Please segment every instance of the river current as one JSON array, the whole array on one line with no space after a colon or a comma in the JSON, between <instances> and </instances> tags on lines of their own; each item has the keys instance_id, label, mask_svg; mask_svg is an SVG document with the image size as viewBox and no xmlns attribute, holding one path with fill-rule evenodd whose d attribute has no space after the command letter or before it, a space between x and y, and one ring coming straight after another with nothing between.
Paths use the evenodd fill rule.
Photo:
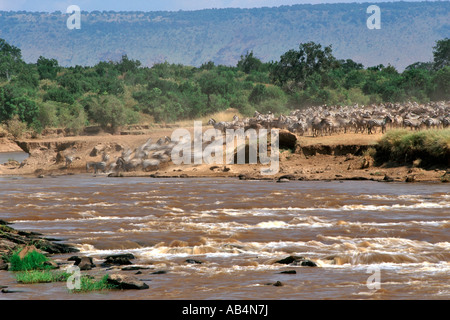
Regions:
<instances>
[{"instance_id":1,"label":"river current","mask_svg":"<svg viewBox=\"0 0 450 320\"><path fill-rule=\"evenodd\" d=\"M74 245L80 250L79 255L91 256L100 265L103 256L119 253L133 253L135 265L146 266L137 277L150 285L150 290L76 294L68 292L64 283L19 285L11 272L0 271L0 283L21 292L1 296L0 299L139 299L147 300L204 299L450 299L450 202L449 185L441 183L383 183L370 181L320 182L293 181L286 183L218 178L192 179L112 178L102 176L74 175L44 178L0 177L0 219L13 223L14 229L38 232ZM316 263L317 267L286 265L274 262L289 256L302 256ZM54 258L65 261L72 255L61 255ZM188 258L202 263L187 263ZM283 286L273 286L279 280Z\"/></svg>"}]
</instances>

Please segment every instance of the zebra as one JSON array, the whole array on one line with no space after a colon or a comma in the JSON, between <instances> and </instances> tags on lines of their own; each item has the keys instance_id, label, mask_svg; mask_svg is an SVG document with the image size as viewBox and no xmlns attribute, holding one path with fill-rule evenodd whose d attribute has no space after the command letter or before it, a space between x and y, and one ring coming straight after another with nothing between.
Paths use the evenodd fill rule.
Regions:
<instances>
[{"instance_id":1,"label":"zebra","mask_svg":"<svg viewBox=\"0 0 450 320\"><path fill-rule=\"evenodd\" d=\"M215 129L220 131L225 132L228 126L229 125L225 122L217 122L212 118L208 121L208 125L212 125Z\"/></svg>"},{"instance_id":2,"label":"zebra","mask_svg":"<svg viewBox=\"0 0 450 320\"><path fill-rule=\"evenodd\" d=\"M410 127L411 131L414 127L415 130L420 130L422 123L423 122L418 119L411 119L407 118L403 120L403 123L405 127Z\"/></svg>"},{"instance_id":3,"label":"zebra","mask_svg":"<svg viewBox=\"0 0 450 320\"><path fill-rule=\"evenodd\" d=\"M304 135L308 128L306 123L302 121L297 121L289 126L288 130L293 133L297 133L301 135L302 136Z\"/></svg>"},{"instance_id":4,"label":"zebra","mask_svg":"<svg viewBox=\"0 0 450 320\"><path fill-rule=\"evenodd\" d=\"M317 137L320 131L321 135L322 133L323 127L322 120L320 117L316 116L311 120L311 124L312 132L313 137Z\"/></svg>"},{"instance_id":5,"label":"zebra","mask_svg":"<svg viewBox=\"0 0 450 320\"><path fill-rule=\"evenodd\" d=\"M157 145L162 146L163 144L170 143L171 141L170 137L166 136L164 138L160 138L157 142Z\"/></svg>"},{"instance_id":6,"label":"zebra","mask_svg":"<svg viewBox=\"0 0 450 320\"><path fill-rule=\"evenodd\" d=\"M159 169L160 161L156 159L148 159L150 160L145 160L142 162L142 166L144 171L153 170L157 170Z\"/></svg>"},{"instance_id":7,"label":"zebra","mask_svg":"<svg viewBox=\"0 0 450 320\"><path fill-rule=\"evenodd\" d=\"M90 168L94 168L94 174L97 174L99 170L103 172L104 174L106 171L106 162L88 162L86 165L86 171L89 172Z\"/></svg>"},{"instance_id":8,"label":"zebra","mask_svg":"<svg viewBox=\"0 0 450 320\"><path fill-rule=\"evenodd\" d=\"M71 165L74 159L72 156L65 156L65 164L67 168Z\"/></svg>"},{"instance_id":9,"label":"zebra","mask_svg":"<svg viewBox=\"0 0 450 320\"><path fill-rule=\"evenodd\" d=\"M119 157L116 162L116 166L115 167L117 171L122 170L126 171L127 172L132 170L136 170L138 166L142 164L143 160L139 159L135 159L129 160L128 161L122 157Z\"/></svg>"},{"instance_id":10,"label":"zebra","mask_svg":"<svg viewBox=\"0 0 450 320\"><path fill-rule=\"evenodd\" d=\"M378 126L382 128L382 133L385 133L386 131L386 125L387 123L391 123L393 122L392 118L388 115L387 115L382 119L372 119L368 120L367 124L368 134L372 134L373 133L372 130L373 128Z\"/></svg>"},{"instance_id":11,"label":"zebra","mask_svg":"<svg viewBox=\"0 0 450 320\"><path fill-rule=\"evenodd\" d=\"M442 121L443 128L446 128L450 126L450 117L444 117Z\"/></svg>"},{"instance_id":12,"label":"zebra","mask_svg":"<svg viewBox=\"0 0 450 320\"><path fill-rule=\"evenodd\" d=\"M106 162L107 163L109 161L110 157L106 152L104 154L103 152L102 158L102 162Z\"/></svg>"},{"instance_id":13,"label":"zebra","mask_svg":"<svg viewBox=\"0 0 450 320\"><path fill-rule=\"evenodd\" d=\"M439 128L441 125L441 120L434 118L428 118L423 121L423 122L427 127L428 129L433 128Z\"/></svg>"}]
</instances>

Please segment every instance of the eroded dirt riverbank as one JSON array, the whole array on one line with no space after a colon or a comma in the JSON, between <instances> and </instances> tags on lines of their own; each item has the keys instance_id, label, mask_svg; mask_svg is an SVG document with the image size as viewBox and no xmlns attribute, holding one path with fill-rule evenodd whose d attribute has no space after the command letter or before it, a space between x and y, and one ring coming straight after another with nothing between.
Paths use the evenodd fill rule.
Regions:
<instances>
[{"instance_id":1,"label":"eroded dirt riverbank","mask_svg":"<svg viewBox=\"0 0 450 320\"><path fill-rule=\"evenodd\" d=\"M369 151L377 142L381 138L381 134L370 135L349 133L337 135L320 137L295 137L296 141L292 142L287 146L280 145L280 163L277 174L267 175L261 174L261 169L267 167L260 164L202 165L176 165L170 162L162 165L157 169L149 172L140 170L121 172L120 176L129 177L135 176L170 177L237 177L245 179L279 180L283 181L292 180L364 180L387 181L433 181L438 182L442 181L448 169L441 167L422 168L411 166L401 166L375 165ZM49 176L86 173L86 162L101 161L103 153L108 153L110 157L109 164L115 161L122 153L126 149L134 150L151 138L155 141L162 137L171 135L173 129L161 128L144 134L134 135L105 135L65 137L47 137L16 141L16 147L30 154L29 158L21 163L13 162L0 165L0 175ZM64 158L67 154L73 157L73 162L67 167ZM14 142L10 141L6 144L10 150Z\"/></svg>"}]
</instances>

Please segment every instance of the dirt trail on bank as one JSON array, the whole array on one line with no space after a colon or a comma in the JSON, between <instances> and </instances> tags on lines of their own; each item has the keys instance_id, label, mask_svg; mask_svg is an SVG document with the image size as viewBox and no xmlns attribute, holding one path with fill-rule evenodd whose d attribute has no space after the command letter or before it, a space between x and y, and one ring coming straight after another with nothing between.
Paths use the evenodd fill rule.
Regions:
<instances>
[{"instance_id":1,"label":"dirt trail on bank","mask_svg":"<svg viewBox=\"0 0 450 320\"><path fill-rule=\"evenodd\" d=\"M397 167L375 166L372 158L366 154L367 149L375 145L382 135L380 133L371 135L349 133L319 137L304 136L300 137L296 136L294 144L290 143L287 147L280 140L280 161L278 174L266 175L261 174L261 168L268 168L268 165L252 164L214 165L209 164L195 165L175 165L171 162L161 167L158 171L144 172L139 170L135 172L124 172L122 176L183 177L238 177L242 179L255 179L274 180L282 182L290 180L364 180L387 181L440 181L448 168L433 168L429 170L407 166ZM0 165L0 175L27 175L43 177L47 176L86 173L86 163L92 161L101 161L101 155L104 151L109 154L112 162L126 149L134 149L144 143L150 138L155 142L160 138L166 136L170 136L175 128L153 128L148 130L128 131L118 135L104 134L86 136L64 137L50 136L37 139L28 139L17 141L18 145L31 156L21 164L11 163ZM0 141L0 150L18 151L10 149L15 143ZM67 169L64 158L65 154L75 157L73 162ZM192 132L194 128L186 128ZM288 136L288 141L293 136Z\"/></svg>"}]
</instances>

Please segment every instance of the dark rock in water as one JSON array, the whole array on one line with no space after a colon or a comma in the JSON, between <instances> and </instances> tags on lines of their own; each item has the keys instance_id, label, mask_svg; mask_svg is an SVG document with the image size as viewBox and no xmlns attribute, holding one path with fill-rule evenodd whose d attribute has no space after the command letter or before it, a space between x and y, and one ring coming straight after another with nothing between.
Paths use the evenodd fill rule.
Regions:
<instances>
[{"instance_id":1,"label":"dark rock in water","mask_svg":"<svg viewBox=\"0 0 450 320\"><path fill-rule=\"evenodd\" d=\"M5 221L0 219L0 225L9 225L11 224Z\"/></svg>"},{"instance_id":2,"label":"dark rock in water","mask_svg":"<svg viewBox=\"0 0 450 320\"><path fill-rule=\"evenodd\" d=\"M310 260L304 259L306 260L297 261L292 264L297 265L298 265L310 267L317 267L317 264L314 262Z\"/></svg>"},{"instance_id":3,"label":"dark rock in water","mask_svg":"<svg viewBox=\"0 0 450 320\"><path fill-rule=\"evenodd\" d=\"M386 174L385 175L383 179L383 181L388 182L393 182L394 180L394 179Z\"/></svg>"},{"instance_id":4,"label":"dark rock in water","mask_svg":"<svg viewBox=\"0 0 450 320\"><path fill-rule=\"evenodd\" d=\"M9 267L8 263L7 263L0 259L0 271L3 270L3 271L7 271Z\"/></svg>"},{"instance_id":5,"label":"dark rock in water","mask_svg":"<svg viewBox=\"0 0 450 320\"><path fill-rule=\"evenodd\" d=\"M70 253L79 252L79 250L66 244L60 243L51 242L47 240L43 240L36 244L36 245L39 249L43 250L51 254L55 254Z\"/></svg>"},{"instance_id":6,"label":"dark rock in water","mask_svg":"<svg viewBox=\"0 0 450 320\"><path fill-rule=\"evenodd\" d=\"M107 256L103 259L107 260L103 263L106 265L130 265L134 264L129 260L136 258L131 254L116 254L118 255L113 255Z\"/></svg>"},{"instance_id":7,"label":"dark rock in water","mask_svg":"<svg viewBox=\"0 0 450 320\"><path fill-rule=\"evenodd\" d=\"M294 274L298 273L294 270L286 270L288 271L283 271L279 273L281 274Z\"/></svg>"},{"instance_id":8,"label":"dark rock in water","mask_svg":"<svg viewBox=\"0 0 450 320\"><path fill-rule=\"evenodd\" d=\"M167 274L167 271L163 270L159 270L161 271L156 271L150 274L156 275L163 274Z\"/></svg>"},{"instance_id":9,"label":"dark rock in water","mask_svg":"<svg viewBox=\"0 0 450 320\"><path fill-rule=\"evenodd\" d=\"M298 260L304 259L304 257L300 256L290 256L283 259L276 261L275 262L275 263L286 264L290 264Z\"/></svg>"},{"instance_id":10,"label":"dark rock in water","mask_svg":"<svg viewBox=\"0 0 450 320\"><path fill-rule=\"evenodd\" d=\"M11 290L7 289L7 287L3 288L2 288L0 292L5 294L12 293L21 293L25 291L14 290Z\"/></svg>"},{"instance_id":11,"label":"dark rock in water","mask_svg":"<svg viewBox=\"0 0 450 320\"><path fill-rule=\"evenodd\" d=\"M93 259L90 257L85 257L73 256L69 258L68 261L73 261L75 262L74 265L79 267L79 269L84 271L89 270L97 266L93 263Z\"/></svg>"},{"instance_id":12,"label":"dark rock in water","mask_svg":"<svg viewBox=\"0 0 450 320\"><path fill-rule=\"evenodd\" d=\"M184 261L187 263L192 264L201 264L204 262L192 259L188 259Z\"/></svg>"},{"instance_id":13,"label":"dark rock in water","mask_svg":"<svg viewBox=\"0 0 450 320\"><path fill-rule=\"evenodd\" d=\"M277 286L283 286L283 284L279 281L274 282L276 283L267 283L264 285L270 285L279 287Z\"/></svg>"},{"instance_id":14,"label":"dark rock in water","mask_svg":"<svg viewBox=\"0 0 450 320\"><path fill-rule=\"evenodd\" d=\"M274 263L287 264L296 265L312 267L317 267L317 264L314 262L301 256L290 256L283 259L277 261Z\"/></svg>"},{"instance_id":15,"label":"dark rock in water","mask_svg":"<svg viewBox=\"0 0 450 320\"><path fill-rule=\"evenodd\" d=\"M150 287L142 281L132 276L119 274L113 274L108 276L107 282L115 286L119 289L126 290L140 290L147 289Z\"/></svg>"},{"instance_id":16,"label":"dark rock in water","mask_svg":"<svg viewBox=\"0 0 450 320\"><path fill-rule=\"evenodd\" d=\"M279 281L277 281L277 282L272 285L274 286L283 286L283 284Z\"/></svg>"}]
</instances>

